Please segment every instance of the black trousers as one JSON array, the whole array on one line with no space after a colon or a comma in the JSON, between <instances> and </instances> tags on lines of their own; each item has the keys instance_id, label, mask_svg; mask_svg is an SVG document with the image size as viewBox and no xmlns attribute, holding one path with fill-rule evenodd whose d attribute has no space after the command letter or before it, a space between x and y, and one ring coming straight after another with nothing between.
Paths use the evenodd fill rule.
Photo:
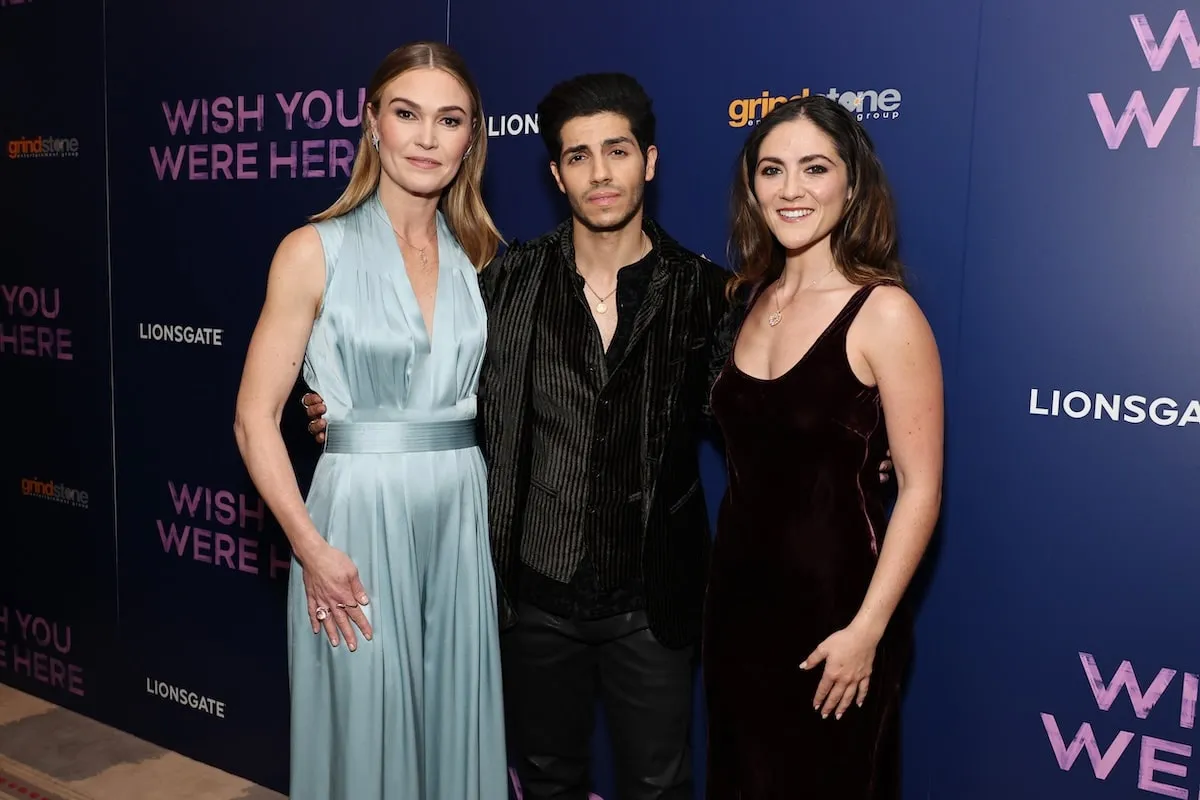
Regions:
<instances>
[{"instance_id":1,"label":"black trousers","mask_svg":"<svg viewBox=\"0 0 1200 800\"><path fill-rule=\"evenodd\" d=\"M508 745L526 800L588 800L590 784L589 768L597 699L601 699L612 737L618 800L692 800L691 736L695 647L673 650L660 645L649 629L644 611L596 621L568 621L527 604L520 604L518 625L501 635Z\"/></svg>"}]
</instances>

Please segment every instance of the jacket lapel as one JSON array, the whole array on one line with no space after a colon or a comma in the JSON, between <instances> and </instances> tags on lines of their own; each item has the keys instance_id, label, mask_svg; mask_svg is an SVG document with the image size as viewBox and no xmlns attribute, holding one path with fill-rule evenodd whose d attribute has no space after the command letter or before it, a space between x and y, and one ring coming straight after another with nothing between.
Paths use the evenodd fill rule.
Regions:
<instances>
[{"instance_id":1,"label":"jacket lapel","mask_svg":"<svg viewBox=\"0 0 1200 800\"><path fill-rule=\"evenodd\" d=\"M690 280L691 270L681 268L681 254L677 244L654 223L650 223L659 251L660 262L645 301L635 321L634 337L644 330L646 353L643 402L642 439L643 522L648 524L655 502L660 469L685 375L691 330L690 320L695 280ZM661 314L664 318L659 324L651 325Z\"/></svg>"},{"instance_id":2,"label":"jacket lapel","mask_svg":"<svg viewBox=\"0 0 1200 800\"><path fill-rule=\"evenodd\" d=\"M515 622L515 604L510 594L519 564L514 527L520 524L523 497L522 480L530 448L526 440L531 347L536 313L546 267L552 256L545 247L534 250L540 257L528 259L515 243L496 266L500 271L481 280L488 309L488 347L479 388L479 416L483 421L483 448L488 464L490 541L497 576L500 625L505 628Z\"/></svg>"},{"instance_id":3,"label":"jacket lapel","mask_svg":"<svg viewBox=\"0 0 1200 800\"><path fill-rule=\"evenodd\" d=\"M523 265L521 269L504 276L489 310L488 394L486 415L494 431L488 436L496 448L496 460L502 465L517 452L524 408L527 398L530 350L534 328L534 312L541 294L541 287L547 259L542 258Z\"/></svg>"},{"instance_id":4,"label":"jacket lapel","mask_svg":"<svg viewBox=\"0 0 1200 800\"><path fill-rule=\"evenodd\" d=\"M488 349L480 385L480 415L484 430L484 447L489 467L489 511L493 556L500 569L516 570L520 555L514 551L514 526L519 525L530 445L527 439L531 350L536 312L541 303L545 273L553 261L570 256L570 220L558 229L559 247L531 245L532 259L516 244L496 267L498 272L481 276L481 284L488 309ZM693 324L696 277L683 250L652 221L646 227L659 249L659 262L644 301L635 318L630 344L644 338L645 366L641 414L642 497L643 519L648 524L654 507L658 480L688 363ZM507 591L516 574L498 574L501 593L501 626L511 623L515 610Z\"/></svg>"}]
</instances>

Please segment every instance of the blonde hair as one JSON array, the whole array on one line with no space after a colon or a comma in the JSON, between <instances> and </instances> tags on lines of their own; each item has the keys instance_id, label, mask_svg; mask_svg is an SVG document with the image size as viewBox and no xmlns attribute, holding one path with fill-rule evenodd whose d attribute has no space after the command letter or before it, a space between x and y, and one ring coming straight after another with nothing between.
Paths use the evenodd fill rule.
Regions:
<instances>
[{"instance_id":1,"label":"blonde hair","mask_svg":"<svg viewBox=\"0 0 1200 800\"><path fill-rule=\"evenodd\" d=\"M316 222L344 215L358 207L377 190L380 179L381 167L379 155L371 144L368 108L378 116L384 87L404 72L419 68L435 68L447 72L459 81L471 96L471 141L468 152L458 174L442 195L440 204L448 226L478 271L494 258L503 240L482 199L482 178L486 161L487 137L480 93L461 56L445 44L434 41L420 41L407 44L391 52L377 68L367 88L362 115L362 132L348 185L339 198L327 209L309 218Z\"/></svg>"}]
</instances>

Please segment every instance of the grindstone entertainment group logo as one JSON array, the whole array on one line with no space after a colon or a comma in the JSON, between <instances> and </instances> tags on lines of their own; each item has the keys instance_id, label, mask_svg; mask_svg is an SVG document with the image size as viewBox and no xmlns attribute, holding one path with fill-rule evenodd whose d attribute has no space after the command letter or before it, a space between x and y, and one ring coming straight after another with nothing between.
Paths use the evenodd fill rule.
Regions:
<instances>
[{"instance_id":1,"label":"grindstone entertainment group logo","mask_svg":"<svg viewBox=\"0 0 1200 800\"><path fill-rule=\"evenodd\" d=\"M89 507L89 497L86 491L69 487L59 482L34 478L22 478L20 482L22 496L45 500L85 510Z\"/></svg>"},{"instance_id":2,"label":"grindstone entertainment group logo","mask_svg":"<svg viewBox=\"0 0 1200 800\"><path fill-rule=\"evenodd\" d=\"M728 125L733 128L744 128L756 125L775 107L790 100L821 94L840 104L852 112L859 121L878 120L894 120L899 118L902 95L899 89L891 88L884 89L844 90L832 87L827 92L814 92L807 87L791 95L778 94L765 90L758 97L736 98L728 104Z\"/></svg>"},{"instance_id":3,"label":"grindstone entertainment group logo","mask_svg":"<svg viewBox=\"0 0 1200 800\"><path fill-rule=\"evenodd\" d=\"M12 160L25 159L42 159L75 158L79 157L79 140L75 137L39 136L32 138L20 138L9 140L7 144L7 157ZM0 0L1 7L6 0Z\"/></svg>"}]
</instances>

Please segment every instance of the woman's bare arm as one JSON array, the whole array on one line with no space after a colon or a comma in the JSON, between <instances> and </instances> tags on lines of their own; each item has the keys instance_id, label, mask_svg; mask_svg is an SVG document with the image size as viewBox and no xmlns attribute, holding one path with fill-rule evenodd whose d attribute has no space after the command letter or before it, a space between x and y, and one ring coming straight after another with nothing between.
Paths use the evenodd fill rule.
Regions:
<instances>
[{"instance_id":1,"label":"woman's bare arm","mask_svg":"<svg viewBox=\"0 0 1200 800\"><path fill-rule=\"evenodd\" d=\"M863 338L863 353L871 369L880 394L897 481L898 494L872 581L856 620L874 635L881 636L925 553L940 512L944 455L944 423L943 378L938 350L929 324L914 300L900 288L879 287L869 301L870 311Z\"/></svg>"},{"instance_id":2,"label":"woman's bare arm","mask_svg":"<svg viewBox=\"0 0 1200 800\"><path fill-rule=\"evenodd\" d=\"M325 542L310 520L279 428L283 409L298 376L307 343L322 296L325 269L322 245L315 228L306 226L290 233L279 245L270 267L265 301L249 345L237 400L234 428L239 450L256 488L280 524L300 560Z\"/></svg>"}]
</instances>

